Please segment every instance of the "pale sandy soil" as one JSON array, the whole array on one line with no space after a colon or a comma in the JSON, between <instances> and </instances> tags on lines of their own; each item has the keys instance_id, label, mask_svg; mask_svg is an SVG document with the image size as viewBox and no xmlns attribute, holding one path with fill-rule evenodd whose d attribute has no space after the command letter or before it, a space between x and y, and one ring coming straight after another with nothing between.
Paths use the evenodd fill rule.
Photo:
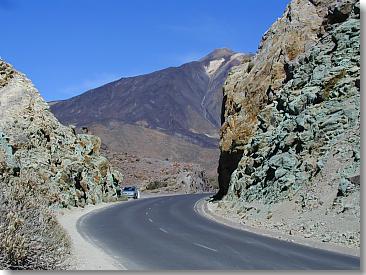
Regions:
<instances>
[{"instance_id":1,"label":"pale sandy soil","mask_svg":"<svg viewBox=\"0 0 366 275\"><path fill-rule=\"evenodd\" d=\"M208 218L213 220L235 228L279 239L296 243L308 246L327 250L350 255L356 256L360 256L360 249L347 247L329 243L326 243L312 239L305 238L298 236L291 236L287 234L284 234L278 231L268 229L262 227L245 224L243 220L238 217L238 216L228 212L219 207L217 203L212 203L208 202L203 199L198 202L195 207L195 210L202 215L206 216Z\"/></svg>"}]
</instances>

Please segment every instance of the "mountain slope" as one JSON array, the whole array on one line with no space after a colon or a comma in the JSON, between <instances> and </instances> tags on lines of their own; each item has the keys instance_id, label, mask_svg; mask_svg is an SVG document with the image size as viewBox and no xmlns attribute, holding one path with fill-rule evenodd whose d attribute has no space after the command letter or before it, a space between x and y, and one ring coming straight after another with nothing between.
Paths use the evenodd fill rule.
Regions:
<instances>
[{"instance_id":1,"label":"mountain slope","mask_svg":"<svg viewBox=\"0 0 366 275\"><path fill-rule=\"evenodd\" d=\"M198 61L188 63L178 67L173 67L141 76L123 78L87 92L71 99L54 103L51 107L52 112L65 124L74 124L79 127L100 124L104 125L109 122L114 121L151 128L167 134L181 138L204 147L213 148L217 147L218 132L222 99L222 93L221 88L229 70L234 66L239 64L243 59L248 59L249 55L237 54L227 49L219 49Z\"/></svg>"}]
</instances>

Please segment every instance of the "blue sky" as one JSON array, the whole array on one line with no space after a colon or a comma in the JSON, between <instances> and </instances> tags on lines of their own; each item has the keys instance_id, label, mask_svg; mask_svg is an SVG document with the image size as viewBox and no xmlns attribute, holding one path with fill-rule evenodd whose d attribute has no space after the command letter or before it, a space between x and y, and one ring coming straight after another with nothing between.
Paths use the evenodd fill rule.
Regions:
<instances>
[{"instance_id":1,"label":"blue sky","mask_svg":"<svg viewBox=\"0 0 366 275\"><path fill-rule=\"evenodd\" d=\"M131 0L0 0L0 16L2 24L1 33L0 56L28 76L47 100L66 99L124 76L139 75L172 66L177 66L200 58L216 48L227 47L240 52L255 52L262 36L275 20L280 17L289 1L284 0Z\"/></svg>"}]
</instances>

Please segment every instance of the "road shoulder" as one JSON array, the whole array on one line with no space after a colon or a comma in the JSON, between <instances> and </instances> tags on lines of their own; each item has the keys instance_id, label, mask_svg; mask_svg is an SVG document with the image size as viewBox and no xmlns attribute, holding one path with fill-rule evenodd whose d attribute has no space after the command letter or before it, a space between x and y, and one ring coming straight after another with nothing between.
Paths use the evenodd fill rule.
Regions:
<instances>
[{"instance_id":1,"label":"road shoulder","mask_svg":"<svg viewBox=\"0 0 366 275\"><path fill-rule=\"evenodd\" d=\"M55 212L57 220L69 235L72 243L72 248L70 260L70 265L72 270L126 270L127 268L122 265L116 260L95 244L91 240L87 240L78 230L77 223L83 220L81 219L92 212L99 211L117 204L126 203L131 200L118 202L102 203L95 205L87 205L83 208L79 208L63 209ZM140 199L156 197L168 196L173 194L162 194L158 193L156 194L142 193Z\"/></svg>"},{"instance_id":2,"label":"road shoulder","mask_svg":"<svg viewBox=\"0 0 366 275\"><path fill-rule=\"evenodd\" d=\"M122 202L116 202L114 203L103 203L96 205L88 205L84 208L77 208L61 210L57 212L57 219L69 235L71 239L72 243L71 269L78 270L120 270L126 269L100 248L85 239L77 230L77 221L83 216L93 211L100 210L115 205Z\"/></svg>"},{"instance_id":3,"label":"road shoulder","mask_svg":"<svg viewBox=\"0 0 366 275\"><path fill-rule=\"evenodd\" d=\"M315 248L323 249L329 251L360 257L360 250L327 243L320 242L295 236L292 236L273 231L260 228L255 228L242 223L238 220L229 219L215 207L214 203L208 202L207 198L203 198L196 203L194 208L196 212L205 217L216 222L238 229L250 232L257 234L282 240L307 246Z\"/></svg>"}]
</instances>

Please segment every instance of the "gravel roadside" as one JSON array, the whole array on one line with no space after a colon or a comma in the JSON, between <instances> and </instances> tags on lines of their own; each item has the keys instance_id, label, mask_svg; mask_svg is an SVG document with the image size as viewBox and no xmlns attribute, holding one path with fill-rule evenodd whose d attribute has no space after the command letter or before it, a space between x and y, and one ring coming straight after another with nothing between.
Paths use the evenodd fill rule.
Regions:
<instances>
[{"instance_id":1,"label":"gravel roadside","mask_svg":"<svg viewBox=\"0 0 366 275\"><path fill-rule=\"evenodd\" d=\"M239 219L232 218L228 218L225 212L217 206L217 203L212 203L207 201L206 199L202 199L196 203L195 207L195 211L207 218L226 225L234 228L247 231L266 236L299 244L330 251L360 257L360 250L322 242L309 239L302 238L297 236L291 236L273 231L265 229L252 227L242 223Z\"/></svg>"}]
</instances>

